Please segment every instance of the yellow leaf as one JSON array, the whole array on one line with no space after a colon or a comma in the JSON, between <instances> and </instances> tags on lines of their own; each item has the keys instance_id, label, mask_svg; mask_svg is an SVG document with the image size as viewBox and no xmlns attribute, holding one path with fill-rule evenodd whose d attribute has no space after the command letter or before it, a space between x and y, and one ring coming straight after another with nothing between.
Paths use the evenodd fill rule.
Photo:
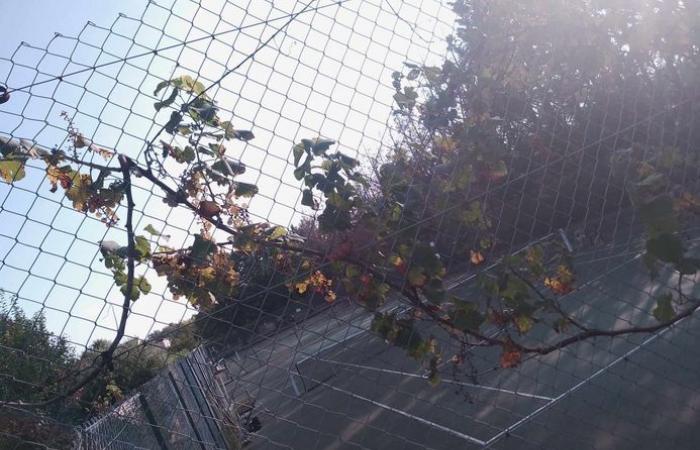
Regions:
<instances>
[{"instance_id":1,"label":"yellow leaf","mask_svg":"<svg viewBox=\"0 0 700 450\"><path fill-rule=\"evenodd\" d=\"M306 281L298 283L295 286L295 288L299 294L304 294L306 291L308 287L308 282Z\"/></svg>"},{"instance_id":2,"label":"yellow leaf","mask_svg":"<svg viewBox=\"0 0 700 450\"><path fill-rule=\"evenodd\" d=\"M555 293L561 295L566 294L572 291L573 289L570 282L564 282L559 278L546 277L544 280L544 285Z\"/></svg>"},{"instance_id":3,"label":"yellow leaf","mask_svg":"<svg viewBox=\"0 0 700 450\"><path fill-rule=\"evenodd\" d=\"M519 316L515 318L515 324L518 330L522 334L524 334L531 330L534 324L532 318L525 316Z\"/></svg>"},{"instance_id":4,"label":"yellow leaf","mask_svg":"<svg viewBox=\"0 0 700 450\"><path fill-rule=\"evenodd\" d=\"M209 266L203 268L199 270L200 279L201 283L205 284L210 282L214 280L216 276L216 271L213 267Z\"/></svg>"},{"instance_id":5,"label":"yellow leaf","mask_svg":"<svg viewBox=\"0 0 700 450\"><path fill-rule=\"evenodd\" d=\"M404 262L402 258L400 256L396 255L390 258L390 262L396 267L402 266Z\"/></svg>"},{"instance_id":6,"label":"yellow leaf","mask_svg":"<svg viewBox=\"0 0 700 450\"><path fill-rule=\"evenodd\" d=\"M567 284L574 280L573 279L573 274L568 266L563 265L559 265L557 271L557 275L559 279L562 283Z\"/></svg>"},{"instance_id":7,"label":"yellow leaf","mask_svg":"<svg viewBox=\"0 0 700 450\"><path fill-rule=\"evenodd\" d=\"M14 181L18 181L25 177L24 162L19 160L0 160L0 178L7 183L11 183Z\"/></svg>"}]
</instances>

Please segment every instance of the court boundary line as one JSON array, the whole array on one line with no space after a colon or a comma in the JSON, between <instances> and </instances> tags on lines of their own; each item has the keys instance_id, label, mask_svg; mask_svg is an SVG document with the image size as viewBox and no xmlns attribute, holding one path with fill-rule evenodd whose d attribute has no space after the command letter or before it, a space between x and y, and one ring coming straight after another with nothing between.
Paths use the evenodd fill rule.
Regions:
<instances>
[{"instance_id":1,"label":"court boundary line","mask_svg":"<svg viewBox=\"0 0 700 450\"><path fill-rule=\"evenodd\" d=\"M576 384L557 396L553 400L538 408L515 423L511 425L491 438L483 445L482 449L487 449L500 440L533 419L540 414L551 408L574 393L594 379L605 373L611 368L636 353L644 347L656 340L668 332L677 328L677 326L693 315L691 315L680 320L674 324L655 333L645 339L639 344L603 367L599 369L588 377ZM700 310L700 304L694 309L694 313Z\"/></svg>"},{"instance_id":2,"label":"court boundary line","mask_svg":"<svg viewBox=\"0 0 700 450\"><path fill-rule=\"evenodd\" d=\"M472 383L451 379L441 378L440 381L441 382L491 391L514 395L515 396L523 397L547 401L551 401L556 398L547 396L522 392L484 385ZM388 373L415 378L426 379L430 378L426 375L425 375L390 369L386 369L358 364L320 358L316 358L317 361L325 362L343 366L351 367Z\"/></svg>"},{"instance_id":3,"label":"court boundary line","mask_svg":"<svg viewBox=\"0 0 700 450\"><path fill-rule=\"evenodd\" d=\"M314 381L327 388L344 394L356 399L364 401L386 410L393 412L439 430L455 436L475 444L484 446L488 442L439 424L409 413L402 410L360 395L348 390L331 385L324 381L314 380Z\"/></svg>"}]
</instances>

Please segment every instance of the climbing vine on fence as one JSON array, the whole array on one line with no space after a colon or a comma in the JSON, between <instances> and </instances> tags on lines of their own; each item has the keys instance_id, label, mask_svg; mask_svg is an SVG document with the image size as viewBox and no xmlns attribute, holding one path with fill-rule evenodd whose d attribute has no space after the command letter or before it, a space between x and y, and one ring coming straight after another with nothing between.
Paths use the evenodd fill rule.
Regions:
<instances>
[{"instance_id":1,"label":"climbing vine on fence","mask_svg":"<svg viewBox=\"0 0 700 450\"><path fill-rule=\"evenodd\" d=\"M264 259L285 276L288 291L302 297L320 296L330 303L347 296L375 313L372 330L424 364L434 382L439 379L439 362L447 358L455 365L463 365L472 346L500 347L502 368L517 367L528 354L546 354L589 338L660 330L693 313L698 304L682 281L700 270L700 262L682 231L700 213L700 200L688 174L698 173L698 153L663 142L651 143L623 133L621 124L613 131L617 139L601 139L596 148L596 166L584 175L579 167L562 166L562 180L552 180L534 170L572 156L571 142L579 143L578 152L586 152L586 129L599 126L600 136L609 132L603 120L591 125L602 106L624 95L621 85L632 80L652 87L663 81L663 70L676 70L693 57L683 45L676 50L686 58L672 59L640 82L635 76L642 69L658 63L652 58L624 59L615 67L593 57L585 64L577 58L598 44L611 58L621 51L610 44L564 38L561 53L553 56L546 44L561 34L549 15L529 15L519 7L509 10L506 2L455 2L461 25L450 43L451 55L441 67L407 63L404 70L393 72L395 130L399 137L373 172L363 162L338 150L333 137L308 136L289 149L296 180L300 182L301 203L314 217L314 239L299 235L284 227L250 220L246 203L258 193L258 186L241 180L246 165L229 156L231 144L254 140L255 134L220 118L220 107L202 82L186 74L157 84L155 112L168 120L138 160L116 150L107 150L88 140L68 118L68 147L48 150L28 142L6 139L1 142L0 176L5 183L22 183L28 163L42 162L53 193L60 189L75 210L98 217L109 227L121 226L118 209L134 210L128 193L133 176L145 179L160 190L168 206L188 208L199 220L200 229L188 247L154 246L160 232L150 225L139 234L127 224L127 243L102 242L103 261L125 296L124 322L131 302L150 291L150 281L134 275L133 265L148 264L165 279L170 292L204 312L223 300L236 299L255 259ZM650 314L657 322L600 330L572 315L565 301L578 287L575 258L571 247L555 241L532 244L515 253L505 235L524 221L498 209L519 194L521 202L550 202L559 209L560 193L600 198L603 211L609 205L626 204L646 227L645 261L653 278L664 268L678 278L677 288L664 290ZM609 17L632 23L638 20L615 8L602 18L586 6L555 2L561 15L581 17L601 34L620 25ZM446 287L450 274L467 270L478 272L478 296L459 298ZM458 354L444 355L435 338L420 330L420 321L434 322L461 345ZM509 17L521 18L526 27L538 22L544 31L517 39ZM379 311L390 297L413 307L410 314L401 317ZM555 332L548 341L535 345L528 338L537 328ZM546 222L544 205L533 207L534 229ZM546 74L522 62L547 60ZM600 184L621 179L618 195ZM697 79L680 80L679 92L690 90ZM650 102L650 114L655 113L654 98L641 97L637 102ZM680 126L693 127L692 118L679 117ZM555 192L549 201L537 197L542 192ZM94 154L104 158L104 164L92 163ZM114 349L102 353L108 361ZM656 109L671 111L666 104Z\"/></svg>"}]
</instances>

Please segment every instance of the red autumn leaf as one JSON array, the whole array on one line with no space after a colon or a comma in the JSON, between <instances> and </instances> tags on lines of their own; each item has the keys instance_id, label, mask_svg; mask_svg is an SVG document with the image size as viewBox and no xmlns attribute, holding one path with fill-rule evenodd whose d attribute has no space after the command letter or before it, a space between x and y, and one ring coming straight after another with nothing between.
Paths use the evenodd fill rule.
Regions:
<instances>
[{"instance_id":1,"label":"red autumn leaf","mask_svg":"<svg viewBox=\"0 0 700 450\"><path fill-rule=\"evenodd\" d=\"M360 282L365 286L369 285L370 281L371 283L372 276L369 274L363 274L360 278Z\"/></svg>"},{"instance_id":2,"label":"red autumn leaf","mask_svg":"<svg viewBox=\"0 0 700 450\"><path fill-rule=\"evenodd\" d=\"M503 351L500 358L500 366L503 368L512 368L517 367L521 363L522 357L522 353L518 349L514 347L512 343L506 342L503 346Z\"/></svg>"},{"instance_id":3,"label":"red autumn leaf","mask_svg":"<svg viewBox=\"0 0 700 450\"><path fill-rule=\"evenodd\" d=\"M207 217L212 217L217 215L220 213L221 209L217 203L213 201L208 201L206 200L199 203L199 212L202 216Z\"/></svg>"}]
</instances>

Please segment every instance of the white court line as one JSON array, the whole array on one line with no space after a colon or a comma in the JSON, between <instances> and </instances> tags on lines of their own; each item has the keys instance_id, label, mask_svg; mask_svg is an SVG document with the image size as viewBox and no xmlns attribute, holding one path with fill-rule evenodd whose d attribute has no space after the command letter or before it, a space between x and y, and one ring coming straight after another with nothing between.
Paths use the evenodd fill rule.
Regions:
<instances>
[{"instance_id":1,"label":"white court line","mask_svg":"<svg viewBox=\"0 0 700 450\"><path fill-rule=\"evenodd\" d=\"M297 361L292 361L297 365L302 363L310 359L317 359L316 355L327 351L341 344L343 344L347 341L355 337L365 333L369 331L369 329L365 329L358 325L359 326L352 326L348 327L348 331L352 328L358 328L358 331L345 336L340 340L335 340L329 339L323 340L318 342L318 349L310 353L303 351L299 351L299 353L306 356ZM327 346L323 346L328 340L332 340L333 342Z\"/></svg>"},{"instance_id":2,"label":"white court line","mask_svg":"<svg viewBox=\"0 0 700 450\"><path fill-rule=\"evenodd\" d=\"M393 407L354 393L341 388L339 388L324 382L318 381L319 384L336 391L360 400L365 401L381 408L401 415L417 421L421 423L453 435L467 441L480 445L486 445L486 442L474 437L457 431L442 425L435 423Z\"/></svg>"},{"instance_id":3,"label":"white court line","mask_svg":"<svg viewBox=\"0 0 700 450\"><path fill-rule=\"evenodd\" d=\"M534 394L526 393L494 387L476 384L449 379L440 379L441 382L492 391L523 397L532 398L547 401L551 401L555 398ZM344 362L333 360L317 358L316 360L318 361L330 363L362 369L383 372L409 377L424 379L428 379L428 376L407 372L390 369L380 368Z\"/></svg>"},{"instance_id":4,"label":"white court line","mask_svg":"<svg viewBox=\"0 0 700 450\"><path fill-rule=\"evenodd\" d=\"M555 405L556 403L572 394L590 381L602 374L612 367L635 353L648 344L654 341L690 317L700 309L700 306L695 309L694 313L689 316L683 318L674 324L655 333L647 338L636 347L630 350L607 365L594 373L587 378L578 383L549 402L539 408L491 438L485 443L483 449L490 448L496 441L509 434L513 431L543 412Z\"/></svg>"}]
</instances>

